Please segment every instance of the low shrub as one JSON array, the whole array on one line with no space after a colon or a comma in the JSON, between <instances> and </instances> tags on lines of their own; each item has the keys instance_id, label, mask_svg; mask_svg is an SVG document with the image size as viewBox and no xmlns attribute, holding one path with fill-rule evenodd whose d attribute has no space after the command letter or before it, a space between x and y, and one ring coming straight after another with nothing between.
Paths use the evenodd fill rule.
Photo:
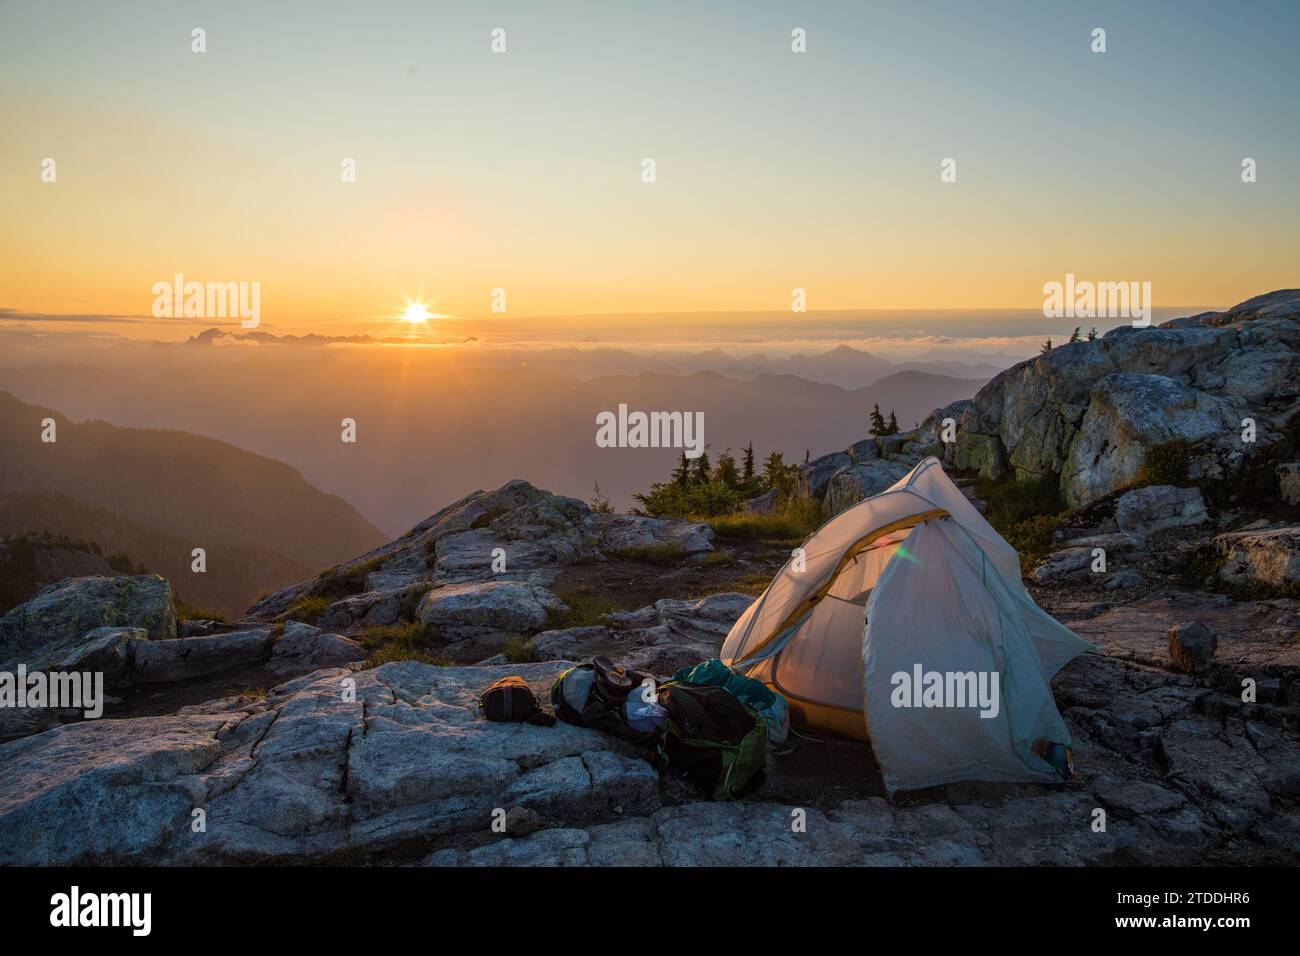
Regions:
<instances>
[{"instance_id":1,"label":"low shrub","mask_svg":"<svg viewBox=\"0 0 1300 956\"><path fill-rule=\"evenodd\" d=\"M1058 476L1049 475L1021 481L1011 477L997 481L981 477L975 480L976 495L989 505L983 517L1020 553L1022 574L1026 573L1053 549L1055 532L1060 528L1068 512L1061 497Z\"/></svg>"},{"instance_id":2,"label":"low shrub","mask_svg":"<svg viewBox=\"0 0 1300 956\"><path fill-rule=\"evenodd\" d=\"M747 539L794 545L801 543L824 523L824 513L819 503L805 496L793 496L780 503L772 512L764 514L739 511L724 515L696 518L710 525L717 536L726 539Z\"/></svg>"}]
</instances>

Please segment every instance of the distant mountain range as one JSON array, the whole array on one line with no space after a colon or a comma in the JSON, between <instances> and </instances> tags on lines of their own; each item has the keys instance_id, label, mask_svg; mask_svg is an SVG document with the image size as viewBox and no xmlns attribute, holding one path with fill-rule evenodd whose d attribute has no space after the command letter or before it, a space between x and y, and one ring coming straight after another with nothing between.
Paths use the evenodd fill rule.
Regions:
<instances>
[{"instance_id":1,"label":"distant mountain range","mask_svg":"<svg viewBox=\"0 0 1300 956\"><path fill-rule=\"evenodd\" d=\"M753 441L760 458L775 449L792 461L858 440L875 403L907 429L935 408L974 395L985 380L897 370L867 386L849 389L788 374L632 373L581 378L530 362L505 368L482 367L483 356L437 350L372 346L315 348L252 345L123 352L118 370L71 363L0 370L0 387L78 418L103 418L123 426L179 429L219 439L283 462L285 489L300 488L311 501L318 488L339 495L391 535L404 531L442 505L478 488L492 488L521 475L550 490L588 499L596 483L617 507L630 507L633 494L667 475L679 453L676 449L597 448L595 415L627 403L630 409L703 412L710 455ZM102 450L118 468L131 472L135 485L115 480L121 494L110 495L89 478L52 489L183 538L190 533L179 504L163 498L140 511L124 511L123 496L144 499L151 468L179 467L198 481L198 465L185 438L167 438L168 453L116 441ZM234 544L272 548L300 563L330 563L322 554L340 538L378 533L355 513L324 524L315 509L304 509L312 518L284 531L285 515L248 521ZM210 507L233 507L240 499L227 499L233 474L219 479ZM357 422L357 443L342 443L340 422L347 417ZM844 372L861 357L835 350ZM129 464L135 454L145 454L148 465ZM262 481L239 494L257 497ZM100 462L87 462L82 473L94 474ZM359 554L366 547L348 547L343 555ZM298 497L287 489L280 500Z\"/></svg>"},{"instance_id":2,"label":"distant mountain range","mask_svg":"<svg viewBox=\"0 0 1300 956\"><path fill-rule=\"evenodd\" d=\"M516 350L484 351L474 354L473 363L480 367L522 367L583 379L614 375L658 374L679 375L710 371L741 380L751 380L765 374L794 375L813 383L833 384L849 390L866 387L900 371L915 371L958 378L987 380L1021 359L954 349L934 349L910 361L894 361L844 344L823 352L775 357L760 353L739 356L717 349L694 352L683 351L644 353L614 348L581 349L563 348L523 351Z\"/></svg>"},{"instance_id":3,"label":"distant mountain range","mask_svg":"<svg viewBox=\"0 0 1300 956\"><path fill-rule=\"evenodd\" d=\"M100 420L79 424L50 409L23 403L5 391L0 396L0 534L45 530L96 544L107 554L125 551L130 559L170 578L183 599L227 612L240 612L262 590L295 580L380 544L386 537L340 498L320 492L289 466L220 441L184 432L121 428ZM208 573L191 572L191 550L205 548ZM57 441L41 441L43 419L54 419Z\"/></svg>"}]
</instances>

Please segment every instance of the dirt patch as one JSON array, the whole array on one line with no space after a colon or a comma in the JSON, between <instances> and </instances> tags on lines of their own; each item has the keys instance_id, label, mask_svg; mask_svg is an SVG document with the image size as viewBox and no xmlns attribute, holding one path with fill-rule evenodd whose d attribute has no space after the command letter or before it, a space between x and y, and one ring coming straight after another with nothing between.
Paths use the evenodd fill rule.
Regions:
<instances>
[{"instance_id":1,"label":"dirt patch","mask_svg":"<svg viewBox=\"0 0 1300 956\"><path fill-rule=\"evenodd\" d=\"M560 571L551 589L560 596L571 595L604 599L624 610L635 610L668 596L679 599L688 599L732 591L759 595L790 556L790 548L783 543L754 540L718 541L716 551L701 560L686 558L674 563L666 564L617 559L596 563L564 566Z\"/></svg>"}]
</instances>

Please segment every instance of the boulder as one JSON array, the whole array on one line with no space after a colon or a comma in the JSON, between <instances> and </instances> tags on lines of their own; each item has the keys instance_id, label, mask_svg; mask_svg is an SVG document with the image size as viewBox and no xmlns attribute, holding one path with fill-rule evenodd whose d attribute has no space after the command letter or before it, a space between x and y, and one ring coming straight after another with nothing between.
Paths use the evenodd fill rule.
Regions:
<instances>
[{"instance_id":1,"label":"boulder","mask_svg":"<svg viewBox=\"0 0 1300 956\"><path fill-rule=\"evenodd\" d=\"M841 468L830 478L822 505L828 515L835 515L863 500L887 489L910 471L909 465L882 458Z\"/></svg>"},{"instance_id":2,"label":"boulder","mask_svg":"<svg viewBox=\"0 0 1300 956\"><path fill-rule=\"evenodd\" d=\"M875 437L861 440L853 444L846 449L846 453L854 463L864 463L880 457L879 446Z\"/></svg>"},{"instance_id":3,"label":"boulder","mask_svg":"<svg viewBox=\"0 0 1300 956\"><path fill-rule=\"evenodd\" d=\"M1084 546L1066 548L1051 554L1038 563L1031 571L1029 577L1035 584L1044 585L1065 577L1087 576L1094 560L1093 548Z\"/></svg>"},{"instance_id":4,"label":"boulder","mask_svg":"<svg viewBox=\"0 0 1300 956\"><path fill-rule=\"evenodd\" d=\"M1132 568L1127 568L1111 575L1105 582L1104 587L1108 590L1130 590L1141 586L1144 582L1141 572Z\"/></svg>"},{"instance_id":5,"label":"boulder","mask_svg":"<svg viewBox=\"0 0 1300 956\"><path fill-rule=\"evenodd\" d=\"M1201 525L1208 522L1209 518L1200 490L1196 488L1183 488L1167 485L1152 485L1125 492L1115 503L1115 522L1120 530L1142 537L1171 528Z\"/></svg>"},{"instance_id":6,"label":"boulder","mask_svg":"<svg viewBox=\"0 0 1300 956\"><path fill-rule=\"evenodd\" d=\"M770 514L774 512L780 500L781 494L779 489L773 488L761 495L747 500L742 503L742 508L746 513L755 514Z\"/></svg>"},{"instance_id":7,"label":"boulder","mask_svg":"<svg viewBox=\"0 0 1300 956\"><path fill-rule=\"evenodd\" d=\"M271 669L279 674L297 673L324 668L342 666L365 659L368 655L367 650L357 642L337 634L325 633L318 628L298 622L289 622L282 635L275 639L269 664Z\"/></svg>"},{"instance_id":8,"label":"boulder","mask_svg":"<svg viewBox=\"0 0 1300 956\"><path fill-rule=\"evenodd\" d=\"M1283 433L1300 397L1300 299L1295 290L1282 290L1247 301L1229 310L1170 322L1159 328L1116 327L1095 341L1066 344L997 374L979 392L962 414L953 461L958 467L976 469L987 477L1057 475L1064 496L1071 505L1086 505L1131 483L1148 448L1182 438L1194 444L1188 461L1190 478L1231 479L1246 463L1247 456L1285 441ZM1244 446L1239 439L1242 419L1253 418L1258 428L1256 444Z\"/></svg>"},{"instance_id":9,"label":"boulder","mask_svg":"<svg viewBox=\"0 0 1300 956\"><path fill-rule=\"evenodd\" d=\"M588 626L557 630L545 631L536 635L531 642L533 655L537 660L580 659L590 656L584 649L593 645L597 646L610 638L609 628L602 626Z\"/></svg>"},{"instance_id":10,"label":"boulder","mask_svg":"<svg viewBox=\"0 0 1300 956\"><path fill-rule=\"evenodd\" d=\"M44 589L31 600L12 609L0 619L0 661L22 662L42 667L72 653L90 631L106 627L141 628L152 639L174 638L176 633L176 621L171 588L166 580L156 575L110 577L100 576L65 579Z\"/></svg>"},{"instance_id":11,"label":"boulder","mask_svg":"<svg viewBox=\"0 0 1300 956\"><path fill-rule=\"evenodd\" d=\"M134 658L134 643L148 641L147 631L143 628L127 628L107 627L96 629L86 634L83 640L71 648L55 665L53 669L65 672L82 671L98 672L103 674L105 687L114 687L125 678Z\"/></svg>"},{"instance_id":12,"label":"boulder","mask_svg":"<svg viewBox=\"0 0 1300 956\"><path fill-rule=\"evenodd\" d=\"M420 602L415 615L424 624L437 627L441 635L449 640L455 640L487 630L520 633L543 627L548 619L548 612L566 610L566 605L546 589L519 582L505 581L481 583L450 584L430 591Z\"/></svg>"},{"instance_id":13,"label":"boulder","mask_svg":"<svg viewBox=\"0 0 1300 956\"><path fill-rule=\"evenodd\" d=\"M538 830L541 826L541 817L530 808L516 806L511 808L507 811L504 822L506 833L512 836L519 837L525 836Z\"/></svg>"},{"instance_id":14,"label":"boulder","mask_svg":"<svg viewBox=\"0 0 1300 956\"><path fill-rule=\"evenodd\" d=\"M601 534L603 552L607 555L632 548L661 544L675 545L683 555L703 554L713 550L713 532L709 525L673 519L634 515L597 515L593 521Z\"/></svg>"},{"instance_id":15,"label":"boulder","mask_svg":"<svg viewBox=\"0 0 1300 956\"><path fill-rule=\"evenodd\" d=\"M426 583L406 584L387 589L366 591L343 598L329 605L317 620L317 624L324 629L350 632L369 627L394 625L409 618L421 595L428 591L430 585ZM287 613L294 613L291 607Z\"/></svg>"},{"instance_id":16,"label":"boulder","mask_svg":"<svg viewBox=\"0 0 1300 956\"><path fill-rule=\"evenodd\" d=\"M681 668L716 656L732 626L755 600L753 596L737 592L713 594L697 600L664 599L637 610L607 614L611 639L620 642L614 653L620 662L666 677ZM589 644L574 646L574 656L590 656L593 647Z\"/></svg>"},{"instance_id":17,"label":"boulder","mask_svg":"<svg viewBox=\"0 0 1300 956\"><path fill-rule=\"evenodd\" d=\"M1300 527L1289 526L1263 530L1233 532L1219 535L1213 539L1213 546L1222 560L1216 574L1219 580L1231 586L1242 587L1261 587L1283 591L1300 589Z\"/></svg>"},{"instance_id":18,"label":"boulder","mask_svg":"<svg viewBox=\"0 0 1300 956\"><path fill-rule=\"evenodd\" d=\"M132 644L131 680L141 683L158 683L185 680L242 665L265 660L269 651L270 631L261 629L199 637L154 641L137 641Z\"/></svg>"},{"instance_id":19,"label":"boulder","mask_svg":"<svg viewBox=\"0 0 1300 956\"><path fill-rule=\"evenodd\" d=\"M801 468L800 478L809 496L815 499L821 499L824 495L833 475L842 468L854 464L849 454L842 452L835 452L812 460Z\"/></svg>"},{"instance_id":20,"label":"boulder","mask_svg":"<svg viewBox=\"0 0 1300 956\"><path fill-rule=\"evenodd\" d=\"M1186 672L1194 674L1203 671L1211 665L1217 648L1217 636L1201 622L1191 622L1175 625L1168 630L1168 644L1170 656L1177 667Z\"/></svg>"},{"instance_id":21,"label":"boulder","mask_svg":"<svg viewBox=\"0 0 1300 956\"><path fill-rule=\"evenodd\" d=\"M916 432L915 440L924 448L939 448L938 455L947 463L953 460L957 444L955 440L959 428L953 429L954 442L944 442L945 427L944 422L950 419L954 425L959 426L963 415L974 403L969 399L962 399L932 411L920 425Z\"/></svg>"},{"instance_id":22,"label":"boulder","mask_svg":"<svg viewBox=\"0 0 1300 956\"><path fill-rule=\"evenodd\" d=\"M1155 446L1178 441L1207 444L1194 454L1205 477L1223 477L1221 461L1239 464L1243 456L1238 439L1241 415L1226 401L1196 390L1161 374L1116 373L1103 378L1091 389L1089 405L1070 446L1061 474L1061 488L1067 503L1077 508L1136 481L1148 454Z\"/></svg>"}]
</instances>

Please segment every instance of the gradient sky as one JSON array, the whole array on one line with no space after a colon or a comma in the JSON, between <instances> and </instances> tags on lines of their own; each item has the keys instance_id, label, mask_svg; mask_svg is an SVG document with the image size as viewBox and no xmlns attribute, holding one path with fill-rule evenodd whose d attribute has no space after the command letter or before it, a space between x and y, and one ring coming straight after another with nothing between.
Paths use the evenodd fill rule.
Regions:
<instances>
[{"instance_id":1,"label":"gradient sky","mask_svg":"<svg viewBox=\"0 0 1300 956\"><path fill-rule=\"evenodd\" d=\"M987 3L399 3L80 3L0 1L0 308L39 314L148 315L154 283L181 271L188 279L261 282L263 325L276 331L387 334L407 298L466 319L488 315L491 289L506 288L510 316L787 309L792 286L807 288L809 309L1039 309L1043 282L1064 277L1151 281L1156 305L1226 306L1257 293L1294 285L1300 254L1300 3ZM194 328L155 319L122 330L165 339ZM939 183L939 162L957 158L958 183ZM791 28L807 29L808 53L790 53ZM491 28L507 29L508 53L489 51ZM1107 29L1108 53L1090 53L1090 30ZM42 158L58 160L58 184L40 182ZM357 159L359 183L340 182L342 158ZM206 28L208 53L190 52L190 30ZM1257 159L1259 182L1241 183L1240 161ZM657 160L658 182L640 182L641 158Z\"/></svg>"}]
</instances>

